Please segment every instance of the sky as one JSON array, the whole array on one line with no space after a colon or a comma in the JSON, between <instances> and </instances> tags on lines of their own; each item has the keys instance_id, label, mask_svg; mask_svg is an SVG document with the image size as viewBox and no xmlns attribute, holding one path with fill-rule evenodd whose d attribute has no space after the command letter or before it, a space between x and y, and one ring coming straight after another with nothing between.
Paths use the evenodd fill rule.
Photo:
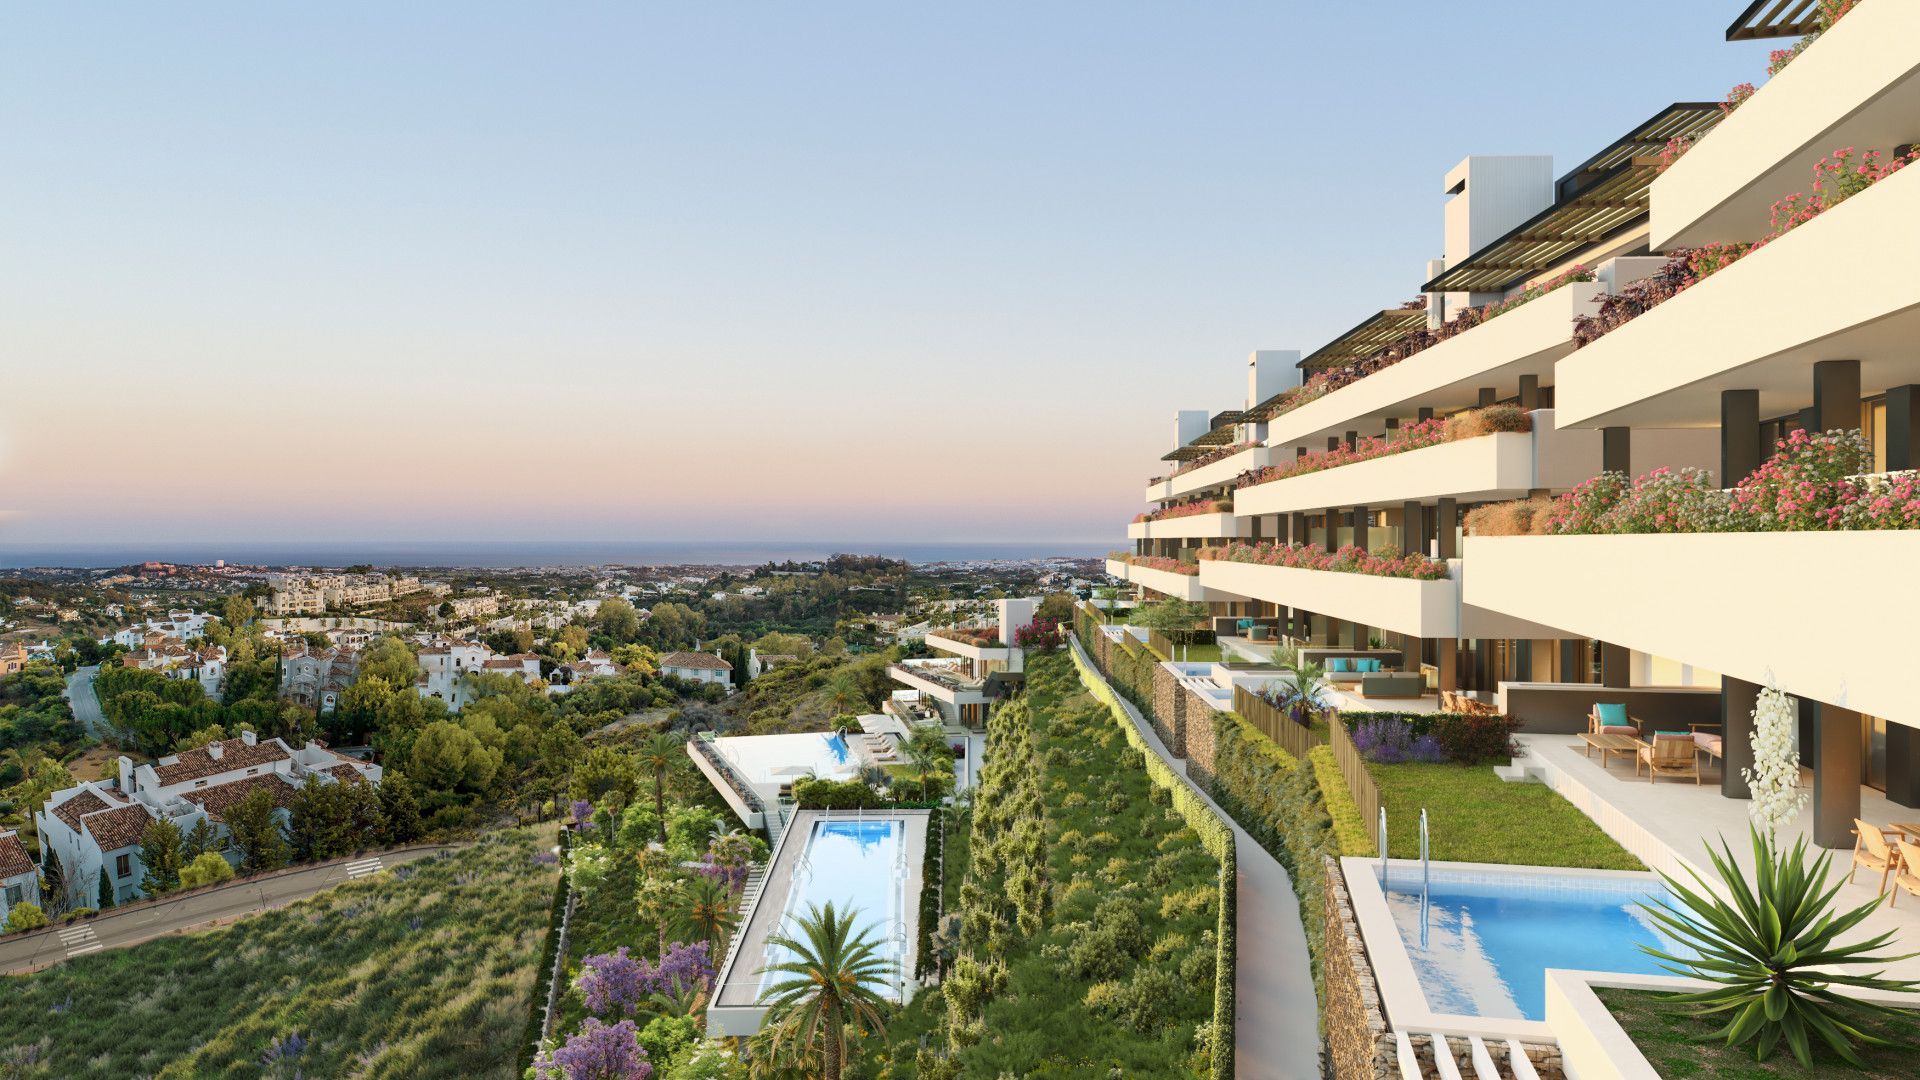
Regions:
<instances>
[{"instance_id":1,"label":"sky","mask_svg":"<svg viewBox=\"0 0 1920 1080\"><path fill-rule=\"evenodd\" d=\"M1171 442L1175 409L1237 407L1253 348L1315 348L1368 314L1414 296L1440 243L1443 173L1468 153L1551 153L1564 171L1673 100L1711 100L1764 74L1767 46L1722 40L1739 1L1614 0L1603 8L1538 2L1310 4L495 4L37 5L8 12L0 59L0 542L791 539L1118 541Z\"/></svg>"}]
</instances>

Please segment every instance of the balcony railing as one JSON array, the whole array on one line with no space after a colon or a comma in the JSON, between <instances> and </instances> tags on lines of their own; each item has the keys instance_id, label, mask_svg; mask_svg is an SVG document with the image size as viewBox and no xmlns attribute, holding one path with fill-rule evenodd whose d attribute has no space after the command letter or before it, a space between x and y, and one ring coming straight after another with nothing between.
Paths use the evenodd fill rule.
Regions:
<instances>
[{"instance_id":1,"label":"balcony railing","mask_svg":"<svg viewBox=\"0 0 1920 1080\"><path fill-rule=\"evenodd\" d=\"M964 668L954 665L940 665L921 663L902 662L894 665L895 669L913 677L921 678L951 690L962 692L983 692L986 685L985 680L976 678L966 673Z\"/></svg>"}]
</instances>

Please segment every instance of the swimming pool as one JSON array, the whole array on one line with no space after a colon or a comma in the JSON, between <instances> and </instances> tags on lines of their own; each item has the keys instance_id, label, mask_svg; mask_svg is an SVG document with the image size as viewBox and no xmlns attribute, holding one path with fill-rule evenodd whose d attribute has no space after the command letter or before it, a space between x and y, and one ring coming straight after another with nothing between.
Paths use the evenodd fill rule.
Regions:
<instances>
[{"instance_id":1,"label":"swimming pool","mask_svg":"<svg viewBox=\"0 0 1920 1080\"><path fill-rule=\"evenodd\" d=\"M837 913L856 912L855 933L865 932L879 944L878 954L898 967L903 962L906 939L904 920L907 867L904 822L900 820L856 821L830 819L814 821L782 913L780 932L791 935L799 933L797 916L832 902ZM782 946L768 945L765 962L770 965L784 961L792 954ZM761 978L761 988L787 976L770 971ZM891 989L898 991L897 979Z\"/></svg>"},{"instance_id":2,"label":"swimming pool","mask_svg":"<svg viewBox=\"0 0 1920 1080\"><path fill-rule=\"evenodd\" d=\"M1539 1021L1545 1018L1545 971L1552 968L1632 974L1667 974L1658 962L1641 951L1641 944L1681 953L1637 904L1665 892L1658 878L1650 874L1483 873L1435 868L1423 913L1419 868L1394 865L1385 887L1385 900L1432 1013Z\"/></svg>"}]
</instances>

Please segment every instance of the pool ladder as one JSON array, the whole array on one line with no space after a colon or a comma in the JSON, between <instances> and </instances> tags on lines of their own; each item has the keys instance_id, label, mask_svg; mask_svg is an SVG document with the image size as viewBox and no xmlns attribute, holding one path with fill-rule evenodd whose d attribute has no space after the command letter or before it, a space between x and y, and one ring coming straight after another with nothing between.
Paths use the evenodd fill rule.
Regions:
<instances>
[{"instance_id":1,"label":"pool ladder","mask_svg":"<svg viewBox=\"0 0 1920 1080\"><path fill-rule=\"evenodd\" d=\"M1428 943L1430 880L1430 846L1429 817L1426 809L1422 807L1419 818L1419 854L1421 865L1421 903L1420 914L1421 942L1423 949ZM1378 844L1380 855L1380 877L1382 889L1386 889L1389 873L1387 811L1383 806L1379 812L1378 831Z\"/></svg>"}]
</instances>

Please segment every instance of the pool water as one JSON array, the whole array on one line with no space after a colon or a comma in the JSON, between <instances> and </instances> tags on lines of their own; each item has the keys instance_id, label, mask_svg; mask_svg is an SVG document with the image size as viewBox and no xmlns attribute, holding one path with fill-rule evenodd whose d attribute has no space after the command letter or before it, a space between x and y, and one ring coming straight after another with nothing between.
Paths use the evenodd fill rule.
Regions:
<instances>
[{"instance_id":1,"label":"pool water","mask_svg":"<svg viewBox=\"0 0 1920 1080\"><path fill-rule=\"evenodd\" d=\"M843 735L836 733L825 736L828 751L838 763L843 765L848 762L850 749Z\"/></svg>"},{"instance_id":2,"label":"pool water","mask_svg":"<svg viewBox=\"0 0 1920 1080\"><path fill-rule=\"evenodd\" d=\"M816 820L801 860L795 867L793 883L783 913L780 932L797 938L801 933L796 916L806 914L811 906L825 907L831 901L837 914L855 911L855 935L864 932L879 945L878 954L898 967L904 959L902 938L906 868L904 860L905 823L897 820L872 821ZM769 945L766 960L769 965L785 961L790 950ZM770 972L762 977L762 988L788 976Z\"/></svg>"},{"instance_id":3,"label":"pool water","mask_svg":"<svg viewBox=\"0 0 1920 1080\"><path fill-rule=\"evenodd\" d=\"M1658 930L1637 902L1665 893L1658 879L1544 875L1475 875L1434 871L1426 911L1423 943L1421 889L1416 873L1397 870L1390 876L1385 896L1430 1008L1437 1013L1534 1020L1545 1020L1545 970L1553 968L1633 974L1667 974L1659 962L1638 948L1643 944L1688 956Z\"/></svg>"}]
</instances>

